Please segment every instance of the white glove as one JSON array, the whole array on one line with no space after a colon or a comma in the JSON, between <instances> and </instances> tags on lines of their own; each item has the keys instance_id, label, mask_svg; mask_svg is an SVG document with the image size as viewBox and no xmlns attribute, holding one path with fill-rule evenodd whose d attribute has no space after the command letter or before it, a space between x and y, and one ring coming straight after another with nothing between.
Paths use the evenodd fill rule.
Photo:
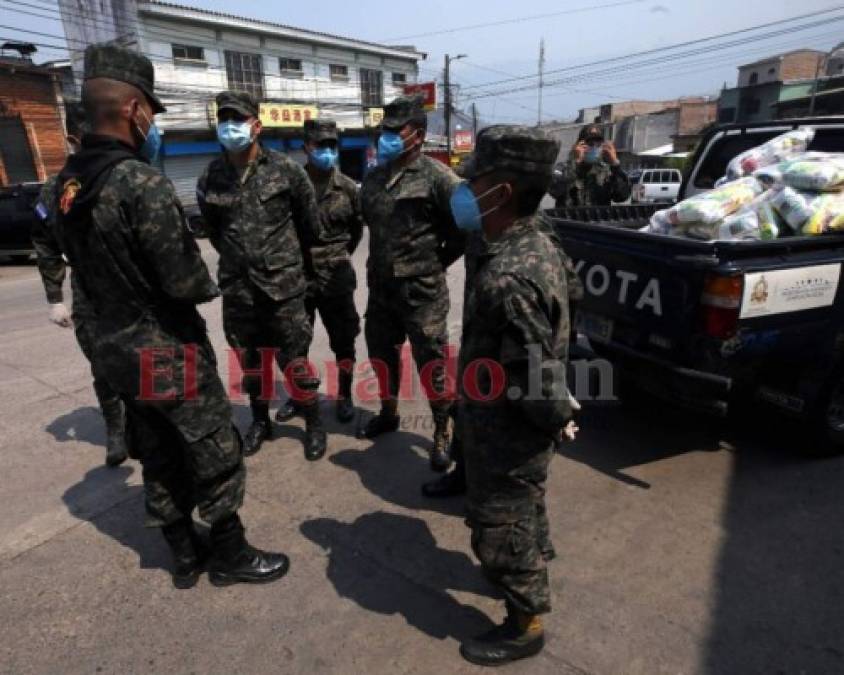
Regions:
<instances>
[{"instance_id":1,"label":"white glove","mask_svg":"<svg viewBox=\"0 0 844 675\"><path fill-rule=\"evenodd\" d=\"M576 423L572 420L563 428L562 432L562 436L569 441L574 441L578 432L579 432L579 428Z\"/></svg>"},{"instance_id":2,"label":"white glove","mask_svg":"<svg viewBox=\"0 0 844 675\"><path fill-rule=\"evenodd\" d=\"M61 327L68 328L72 326L71 314L63 303L54 303L50 305L49 321Z\"/></svg>"}]
</instances>

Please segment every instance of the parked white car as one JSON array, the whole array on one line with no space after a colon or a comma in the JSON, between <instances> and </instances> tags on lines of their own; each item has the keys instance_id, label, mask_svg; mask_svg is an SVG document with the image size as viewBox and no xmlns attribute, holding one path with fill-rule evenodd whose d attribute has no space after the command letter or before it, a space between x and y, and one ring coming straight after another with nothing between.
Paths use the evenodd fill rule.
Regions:
<instances>
[{"instance_id":1,"label":"parked white car","mask_svg":"<svg viewBox=\"0 0 844 675\"><path fill-rule=\"evenodd\" d=\"M676 202L678 197L682 178L681 172L676 169L645 169L638 172L638 176L634 175L632 189L632 203Z\"/></svg>"}]
</instances>

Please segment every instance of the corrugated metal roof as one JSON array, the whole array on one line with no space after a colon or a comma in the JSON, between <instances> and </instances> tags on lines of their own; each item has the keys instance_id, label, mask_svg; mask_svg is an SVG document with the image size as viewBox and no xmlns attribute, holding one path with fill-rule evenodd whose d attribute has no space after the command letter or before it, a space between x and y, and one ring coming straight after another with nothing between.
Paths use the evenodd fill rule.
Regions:
<instances>
[{"instance_id":1,"label":"corrugated metal roof","mask_svg":"<svg viewBox=\"0 0 844 675\"><path fill-rule=\"evenodd\" d=\"M261 26L276 29L301 33L303 38L309 37L315 40L321 38L333 41L339 40L354 43L360 46L361 50L369 49L379 51L389 50L404 53L408 58L425 59L427 54L419 51L412 47L404 46L393 46L370 42L354 38L327 33L264 20L209 10L202 8L157 0L144 0L138 5L139 10L144 10L143 4L151 7L146 11L153 11L156 6L165 8L185 10L214 17L220 22L226 19L233 19L256 24L256 31Z\"/></svg>"}]
</instances>

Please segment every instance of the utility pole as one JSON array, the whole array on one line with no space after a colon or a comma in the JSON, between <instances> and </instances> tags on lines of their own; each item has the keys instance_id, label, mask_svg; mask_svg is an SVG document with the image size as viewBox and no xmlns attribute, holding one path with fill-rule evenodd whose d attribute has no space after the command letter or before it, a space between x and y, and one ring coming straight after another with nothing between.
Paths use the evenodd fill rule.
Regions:
<instances>
[{"instance_id":1,"label":"utility pole","mask_svg":"<svg viewBox=\"0 0 844 675\"><path fill-rule=\"evenodd\" d=\"M815 104L818 87L818 81L820 74L821 64L825 61L824 57L819 56L817 61L809 107L808 116L812 116L814 114Z\"/></svg>"},{"instance_id":2,"label":"utility pole","mask_svg":"<svg viewBox=\"0 0 844 675\"><path fill-rule=\"evenodd\" d=\"M452 57L448 54L445 54L444 65L444 115L446 142L446 148L448 161L448 165L451 166L451 114L452 108L451 97L450 74L450 65L451 61L467 57L465 53Z\"/></svg>"},{"instance_id":3,"label":"utility pole","mask_svg":"<svg viewBox=\"0 0 844 675\"><path fill-rule=\"evenodd\" d=\"M478 120L476 104L473 101L472 105L472 109L473 131L473 138L475 139L477 138L478 124Z\"/></svg>"},{"instance_id":4,"label":"utility pole","mask_svg":"<svg viewBox=\"0 0 844 675\"><path fill-rule=\"evenodd\" d=\"M542 111L543 83L545 59L545 51L544 38L541 38L540 42L539 57L539 77L538 100L538 109L537 126L541 126L542 122Z\"/></svg>"}]
</instances>

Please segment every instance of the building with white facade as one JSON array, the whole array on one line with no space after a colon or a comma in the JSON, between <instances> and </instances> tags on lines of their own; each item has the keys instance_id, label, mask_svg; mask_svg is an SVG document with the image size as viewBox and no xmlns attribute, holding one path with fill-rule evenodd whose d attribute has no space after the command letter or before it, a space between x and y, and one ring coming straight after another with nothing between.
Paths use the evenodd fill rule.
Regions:
<instances>
[{"instance_id":1,"label":"building with white facade","mask_svg":"<svg viewBox=\"0 0 844 675\"><path fill-rule=\"evenodd\" d=\"M169 111L156 119L165 136L161 164L188 203L192 198L197 177L219 149L215 134L214 95L224 89L248 91L261 101L262 139L265 145L296 154L301 153L303 120L313 117L335 120L341 130L340 159L343 172L359 178L372 151L372 129L379 123L383 104L401 93L402 85L417 82L418 64L426 55L410 47L384 45L153 0L112 0L108 4L93 0L60 0L63 22L77 79L81 73L84 47L93 42L114 41L144 53L152 60L156 73L156 89Z\"/></svg>"}]
</instances>

